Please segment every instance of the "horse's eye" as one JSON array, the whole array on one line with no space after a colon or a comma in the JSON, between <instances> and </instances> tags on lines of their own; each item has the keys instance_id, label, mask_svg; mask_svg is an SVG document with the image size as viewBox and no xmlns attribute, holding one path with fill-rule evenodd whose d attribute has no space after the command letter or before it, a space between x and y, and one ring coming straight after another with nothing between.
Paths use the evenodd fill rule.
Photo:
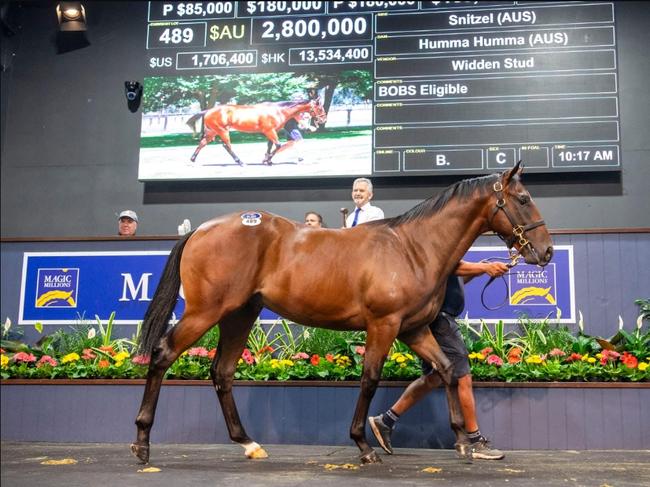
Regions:
<instances>
[{"instance_id":1,"label":"horse's eye","mask_svg":"<svg viewBox=\"0 0 650 487\"><path fill-rule=\"evenodd\" d=\"M530 197L527 195L519 195L518 199L521 204L524 205L530 202Z\"/></svg>"}]
</instances>

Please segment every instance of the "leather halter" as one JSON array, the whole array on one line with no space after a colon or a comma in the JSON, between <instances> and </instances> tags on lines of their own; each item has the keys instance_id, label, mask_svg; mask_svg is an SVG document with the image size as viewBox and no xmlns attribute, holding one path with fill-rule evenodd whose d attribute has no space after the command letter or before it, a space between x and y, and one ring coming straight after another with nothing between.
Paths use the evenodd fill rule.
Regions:
<instances>
[{"instance_id":1,"label":"leather halter","mask_svg":"<svg viewBox=\"0 0 650 487\"><path fill-rule=\"evenodd\" d=\"M524 225L516 224L511 214L508 210L503 192L504 188L501 181L496 181L493 186L494 191L497 199L496 204L488 220L490 226L498 211L503 211L511 225L513 234L508 237L504 237L497 232L495 232L506 244L511 252L511 261L507 266L511 267L515 265L524 247L528 247L529 251L536 257L539 263L539 257L530 242L525 236L525 232L546 224L543 219ZM515 243L519 243L519 248L516 252L512 252L513 247Z\"/></svg>"}]
</instances>

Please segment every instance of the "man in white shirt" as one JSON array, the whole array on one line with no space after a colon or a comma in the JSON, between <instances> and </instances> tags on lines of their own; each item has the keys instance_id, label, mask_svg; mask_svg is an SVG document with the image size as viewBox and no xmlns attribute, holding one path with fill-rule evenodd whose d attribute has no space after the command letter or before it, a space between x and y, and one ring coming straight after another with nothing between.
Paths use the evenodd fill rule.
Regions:
<instances>
[{"instance_id":1,"label":"man in white shirt","mask_svg":"<svg viewBox=\"0 0 650 487\"><path fill-rule=\"evenodd\" d=\"M370 202L373 196L373 185L369 178L358 178L353 183L353 187L351 195L355 205L355 210L346 218L346 227L350 228L360 224L375 220L384 219L384 212L378 207L371 205Z\"/></svg>"}]
</instances>

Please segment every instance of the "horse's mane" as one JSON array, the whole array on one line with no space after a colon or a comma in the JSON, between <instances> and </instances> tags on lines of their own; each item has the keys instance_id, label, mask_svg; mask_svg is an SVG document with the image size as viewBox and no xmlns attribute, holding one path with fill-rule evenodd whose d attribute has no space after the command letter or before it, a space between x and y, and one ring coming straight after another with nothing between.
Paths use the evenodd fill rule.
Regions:
<instances>
[{"instance_id":1,"label":"horse's mane","mask_svg":"<svg viewBox=\"0 0 650 487\"><path fill-rule=\"evenodd\" d=\"M477 191L484 192L491 188L494 181L499 175L493 174L486 176L478 177L457 182L448 187L439 194L428 198L406 212L398 216L386 219L365 223L368 224L383 224L392 228L406 223L415 221L430 216L439 212L451 201L455 199L466 200Z\"/></svg>"}]
</instances>

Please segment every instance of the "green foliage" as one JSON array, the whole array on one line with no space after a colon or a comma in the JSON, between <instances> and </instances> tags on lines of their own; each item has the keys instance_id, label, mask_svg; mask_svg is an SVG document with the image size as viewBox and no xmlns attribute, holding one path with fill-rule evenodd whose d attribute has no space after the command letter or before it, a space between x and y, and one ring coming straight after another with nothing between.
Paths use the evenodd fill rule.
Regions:
<instances>
[{"instance_id":1,"label":"green foliage","mask_svg":"<svg viewBox=\"0 0 650 487\"><path fill-rule=\"evenodd\" d=\"M650 321L650 299L638 299L634 301L637 306L639 306L640 316L641 320L646 321Z\"/></svg>"},{"instance_id":2,"label":"green foliage","mask_svg":"<svg viewBox=\"0 0 650 487\"><path fill-rule=\"evenodd\" d=\"M460 326L467 342L472 373L475 381L650 381L650 332L639 325L632 333L622 329L608 342L600 340L610 348L603 350L595 338L580 332L576 337L563 325L548 319L534 321L522 316L517 331L506 332L502 321L492 327L482 322L477 329L461 321ZM282 320L270 325L254 324L234 378L248 380L301 380L306 379L357 380L361 377L365 352L365 332L339 332L323 329L303 328ZM145 357L136 356L136 334L132 339L112 338L113 314L105 324L97 319L96 328L82 321L68 330L60 329L31 346L16 340L3 340L1 378L141 378L146 376L147 367ZM209 379L211 366L220 334L219 327L215 326L173 363L165 378L186 379ZM421 362L403 342L395 341L384 363L382 379L411 380L420 376ZM3 338L9 336L9 325L3 328Z\"/></svg>"},{"instance_id":3,"label":"green foliage","mask_svg":"<svg viewBox=\"0 0 650 487\"><path fill-rule=\"evenodd\" d=\"M283 101L295 98L305 98L307 89L328 86L336 95L335 102L358 102L372 99L372 78L369 70L348 70L335 75L318 75L311 73L298 74L289 72L279 73L240 73L236 74L170 77L147 77L144 83L143 112L158 112L164 110L170 113L185 110L193 105L199 104L201 110L212 107L216 104L234 103L241 104L252 104L269 101Z\"/></svg>"},{"instance_id":4,"label":"green foliage","mask_svg":"<svg viewBox=\"0 0 650 487\"><path fill-rule=\"evenodd\" d=\"M520 338L511 332L506 333L503 321L499 320L494 326L494 334L489 325L482 321L478 330L473 327L467 322L458 322L461 329L461 333L467 338L468 350L473 351L479 351L485 348L492 348L495 354L500 356L504 356L509 348L520 345Z\"/></svg>"}]
</instances>

